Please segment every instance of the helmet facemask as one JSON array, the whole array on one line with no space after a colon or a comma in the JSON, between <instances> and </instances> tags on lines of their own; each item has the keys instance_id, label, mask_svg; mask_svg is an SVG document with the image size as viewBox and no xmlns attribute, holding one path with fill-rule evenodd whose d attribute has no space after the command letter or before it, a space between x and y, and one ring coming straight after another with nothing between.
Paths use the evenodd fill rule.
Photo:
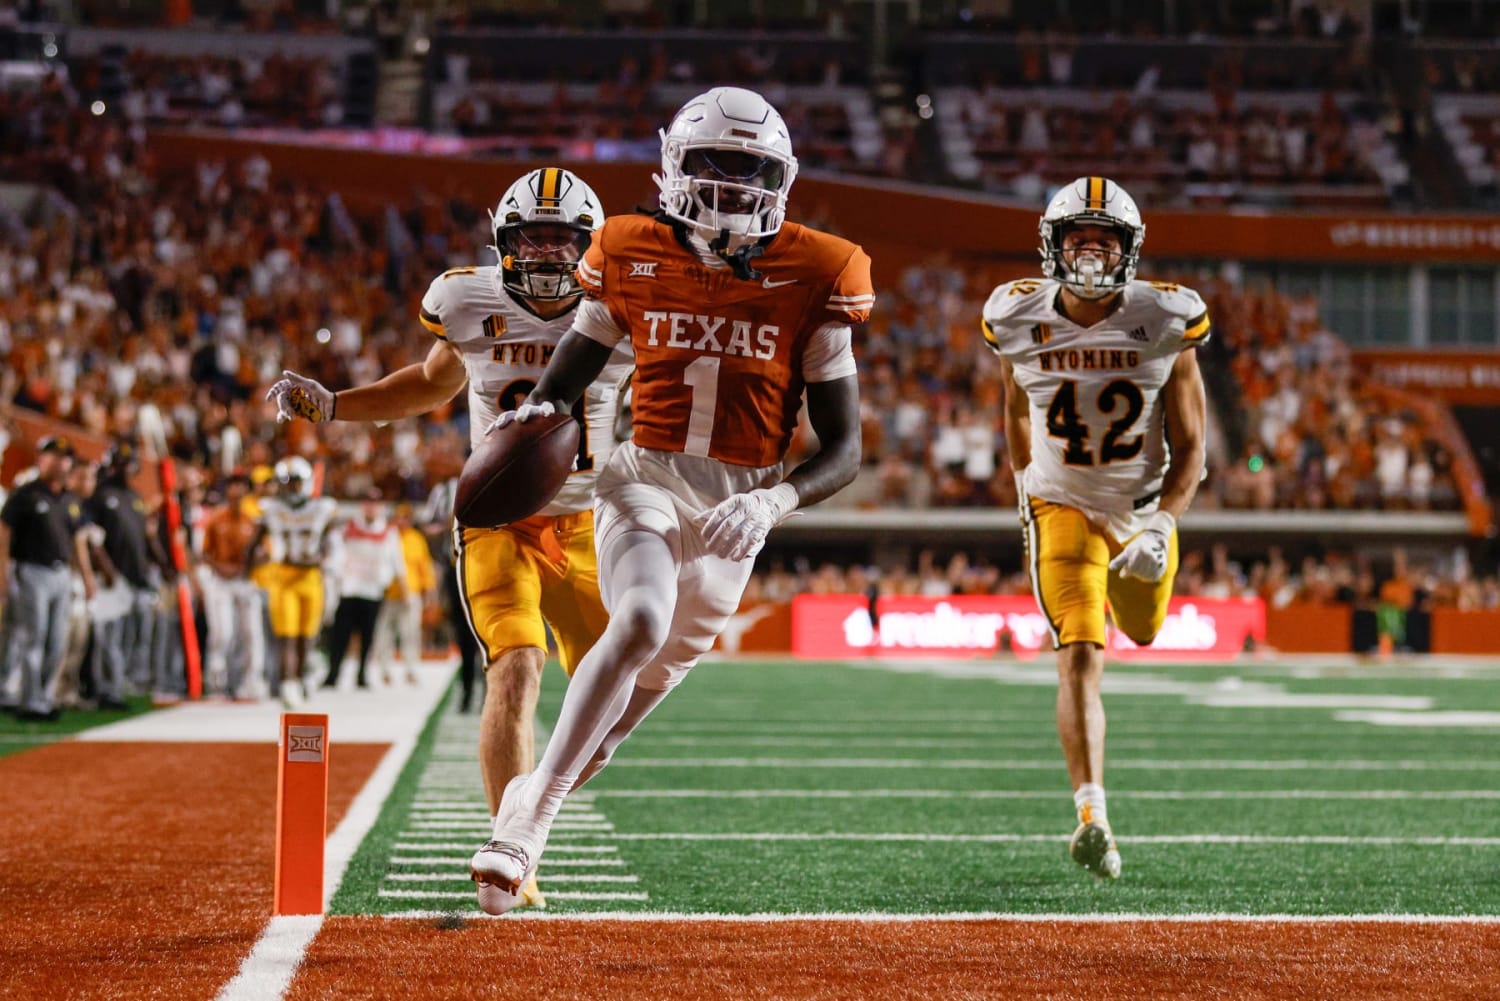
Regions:
<instances>
[{"instance_id":1,"label":"helmet facemask","mask_svg":"<svg viewBox=\"0 0 1500 1001\"><path fill-rule=\"evenodd\" d=\"M720 145L688 145L664 138L664 157L672 157L676 165L663 186L665 210L669 216L691 226L703 239L724 241L722 252L731 252L745 243L757 241L778 232L785 218L786 195L790 181L788 166L773 150L749 142L740 147Z\"/></svg>"},{"instance_id":2,"label":"helmet facemask","mask_svg":"<svg viewBox=\"0 0 1500 1001\"><path fill-rule=\"evenodd\" d=\"M492 216L495 238L494 248L500 260L501 281L504 288L517 296L538 301L560 301L580 297L585 292L575 279L576 266L591 243L591 232L586 228L551 222L507 223Z\"/></svg>"},{"instance_id":3,"label":"helmet facemask","mask_svg":"<svg viewBox=\"0 0 1500 1001\"><path fill-rule=\"evenodd\" d=\"M1122 290L1134 280L1141 245L1134 231L1109 216L1081 214L1057 220L1043 219L1041 226L1042 271L1045 276L1056 280L1082 299L1094 300L1108 297ZM1113 240L1084 232L1090 227L1105 231Z\"/></svg>"}]
</instances>

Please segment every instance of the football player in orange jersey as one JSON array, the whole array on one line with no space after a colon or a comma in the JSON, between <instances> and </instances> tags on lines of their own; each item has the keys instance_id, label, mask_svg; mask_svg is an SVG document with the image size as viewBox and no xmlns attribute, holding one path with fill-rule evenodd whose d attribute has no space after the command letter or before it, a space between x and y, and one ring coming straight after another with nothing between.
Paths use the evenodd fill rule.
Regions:
<instances>
[{"instance_id":1,"label":"football player in orange jersey","mask_svg":"<svg viewBox=\"0 0 1500 1001\"><path fill-rule=\"evenodd\" d=\"M529 776L518 776L505 789L492 837L470 862L484 908L494 914L507 910L538 861L563 798L606 765L615 748L692 668L735 611L767 532L798 507L825 499L855 478L861 455L857 382L850 327L866 319L874 302L868 255L848 241L783 221L797 164L781 115L759 95L739 88L716 88L688 101L662 135L659 212L608 219L577 268L588 297L528 401L496 424L567 410L599 372L616 344L628 339L637 357L632 390L633 439L617 448L597 479L595 513L600 587L611 617L604 634L576 668L545 756ZM805 396L819 451L787 475L781 466Z\"/></svg>"}]
</instances>

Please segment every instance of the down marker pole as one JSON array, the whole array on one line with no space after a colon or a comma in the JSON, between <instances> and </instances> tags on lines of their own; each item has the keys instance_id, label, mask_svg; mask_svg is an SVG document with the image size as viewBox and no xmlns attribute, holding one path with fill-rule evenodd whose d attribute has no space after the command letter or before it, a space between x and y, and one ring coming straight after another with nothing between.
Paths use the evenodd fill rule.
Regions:
<instances>
[{"instance_id":1,"label":"down marker pole","mask_svg":"<svg viewBox=\"0 0 1500 1001\"><path fill-rule=\"evenodd\" d=\"M274 915L311 915L323 913L324 859L327 828L328 756L328 714L282 713L278 749L278 783L276 821Z\"/></svg>"}]
</instances>

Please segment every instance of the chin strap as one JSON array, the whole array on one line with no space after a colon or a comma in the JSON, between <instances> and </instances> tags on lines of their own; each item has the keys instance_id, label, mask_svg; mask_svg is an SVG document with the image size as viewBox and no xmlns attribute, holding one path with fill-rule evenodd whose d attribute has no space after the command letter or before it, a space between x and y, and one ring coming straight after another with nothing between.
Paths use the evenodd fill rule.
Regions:
<instances>
[{"instance_id":1,"label":"chin strap","mask_svg":"<svg viewBox=\"0 0 1500 1001\"><path fill-rule=\"evenodd\" d=\"M710 248L728 263L738 279L752 281L761 279L764 273L756 269L750 264L751 259L764 255L764 247L757 243L743 245L732 253L727 253L731 234L728 229L723 229L715 239L708 244Z\"/></svg>"}]
</instances>

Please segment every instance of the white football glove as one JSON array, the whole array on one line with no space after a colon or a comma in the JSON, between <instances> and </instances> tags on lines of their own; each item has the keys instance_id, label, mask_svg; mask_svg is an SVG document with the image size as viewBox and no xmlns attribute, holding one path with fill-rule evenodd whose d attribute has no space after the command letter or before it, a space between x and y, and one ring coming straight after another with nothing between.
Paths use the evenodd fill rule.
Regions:
<instances>
[{"instance_id":1,"label":"white football glove","mask_svg":"<svg viewBox=\"0 0 1500 1001\"><path fill-rule=\"evenodd\" d=\"M535 404L524 401L516 410L502 412L498 416L485 431L486 435L503 428L513 422L525 423L534 418L551 416L556 412L556 408L550 400Z\"/></svg>"},{"instance_id":2,"label":"white football glove","mask_svg":"<svg viewBox=\"0 0 1500 1001\"><path fill-rule=\"evenodd\" d=\"M335 394L316 381L284 369L282 379L276 382L267 393L266 400L275 402L277 406L277 423L283 423L299 417L314 423L333 421L336 407Z\"/></svg>"},{"instance_id":3,"label":"white football glove","mask_svg":"<svg viewBox=\"0 0 1500 1001\"><path fill-rule=\"evenodd\" d=\"M762 549L769 531L791 514L798 507L799 499L796 489L786 482L773 487L730 496L711 509L698 515L696 519L709 553L722 558L737 561L753 557Z\"/></svg>"},{"instance_id":4,"label":"white football glove","mask_svg":"<svg viewBox=\"0 0 1500 1001\"><path fill-rule=\"evenodd\" d=\"M1159 582L1165 574L1168 564L1170 538L1176 527L1176 519L1167 511L1157 511L1147 518L1145 528L1128 542L1120 553L1109 564L1109 570L1118 572L1121 577L1134 577L1150 583Z\"/></svg>"}]
</instances>

